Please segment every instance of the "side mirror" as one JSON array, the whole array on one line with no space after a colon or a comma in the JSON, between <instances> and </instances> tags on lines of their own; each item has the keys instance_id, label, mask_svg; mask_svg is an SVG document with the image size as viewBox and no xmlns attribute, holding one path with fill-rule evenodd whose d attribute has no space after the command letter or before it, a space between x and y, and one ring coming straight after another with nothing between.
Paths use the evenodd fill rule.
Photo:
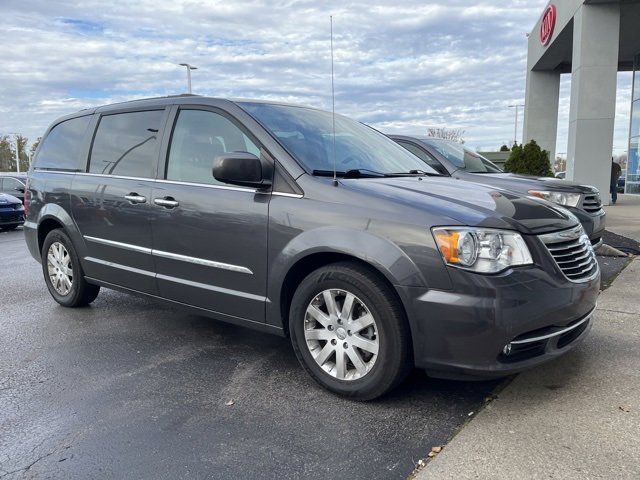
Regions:
<instances>
[{"instance_id":1,"label":"side mirror","mask_svg":"<svg viewBox=\"0 0 640 480\"><path fill-rule=\"evenodd\" d=\"M21 193L25 193L25 188L23 187L16 187L15 190Z\"/></svg>"},{"instance_id":2,"label":"side mirror","mask_svg":"<svg viewBox=\"0 0 640 480\"><path fill-rule=\"evenodd\" d=\"M271 180L263 170L263 165L260 159L256 156L247 152L228 152L214 158L212 172L215 179L221 182L248 187L263 188L270 186Z\"/></svg>"}]
</instances>

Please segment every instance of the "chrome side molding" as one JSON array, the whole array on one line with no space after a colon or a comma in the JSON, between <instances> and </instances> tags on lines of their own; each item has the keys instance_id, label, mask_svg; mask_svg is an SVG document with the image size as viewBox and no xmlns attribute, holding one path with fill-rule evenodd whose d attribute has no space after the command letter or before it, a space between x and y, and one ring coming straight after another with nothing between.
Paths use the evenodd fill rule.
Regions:
<instances>
[{"instance_id":1,"label":"chrome side molding","mask_svg":"<svg viewBox=\"0 0 640 480\"><path fill-rule=\"evenodd\" d=\"M205 259L183 255L135 245L86 235L84 235L85 240L136 252L148 254L153 256L171 259L224 270L253 275L253 271L246 267Z\"/></svg>"}]
</instances>

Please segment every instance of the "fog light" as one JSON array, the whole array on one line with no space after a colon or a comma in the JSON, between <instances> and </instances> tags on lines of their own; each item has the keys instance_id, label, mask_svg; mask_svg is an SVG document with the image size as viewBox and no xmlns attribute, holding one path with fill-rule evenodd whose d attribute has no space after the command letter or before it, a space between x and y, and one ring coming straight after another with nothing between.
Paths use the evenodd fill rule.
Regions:
<instances>
[{"instance_id":1,"label":"fog light","mask_svg":"<svg viewBox=\"0 0 640 480\"><path fill-rule=\"evenodd\" d=\"M510 355L512 349L512 345L510 344L508 344L504 346L503 350L503 354L506 355Z\"/></svg>"}]
</instances>

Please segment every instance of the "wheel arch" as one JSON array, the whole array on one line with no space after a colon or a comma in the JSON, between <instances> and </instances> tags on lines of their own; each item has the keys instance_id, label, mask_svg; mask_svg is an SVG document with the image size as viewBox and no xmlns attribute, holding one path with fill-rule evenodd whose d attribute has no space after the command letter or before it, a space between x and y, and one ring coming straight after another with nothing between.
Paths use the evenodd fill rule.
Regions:
<instances>
[{"instance_id":1,"label":"wheel arch","mask_svg":"<svg viewBox=\"0 0 640 480\"><path fill-rule=\"evenodd\" d=\"M267 305L266 319L267 323L283 328L284 333L288 335L288 317L291 301L297 285L303 278L316 269L329 264L344 261L353 262L368 269L387 284L398 300L408 321L409 308L400 292L395 285L426 286L426 282L417 267L398 246L383 238L360 231L350 231L346 232L333 228L327 228L306 232L295 239L271 262L269 281L269 301Z\"/></svg>"}]
</instances>

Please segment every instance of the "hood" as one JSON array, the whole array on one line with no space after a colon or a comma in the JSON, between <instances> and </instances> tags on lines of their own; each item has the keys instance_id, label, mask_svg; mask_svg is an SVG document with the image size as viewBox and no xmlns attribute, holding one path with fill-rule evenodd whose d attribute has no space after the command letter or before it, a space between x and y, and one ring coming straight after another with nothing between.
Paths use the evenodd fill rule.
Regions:
<instances>
[{"instance_id":1,"label":"hood","mask_svg":"<svg viewBox=\"0 0 640 480\"><path fill-rule=\"evenodd\" d=\"M8 205L16 204L20 204L21 202L19 199L11 195L0 193L0 206L10 204Z\"/></svg>"},{"instance_id":2,"label":"hood","mask_svg":"<svg viewBox=\"0 0 640 480\"><path fill-rule=\"evenodd\" d=\"M587 185L582 185L573 182L552 177L540 177L510 173L490 174L478 174L465 172L463 179L466 180L491 185L521 193L527 194L528 190L534 189L541 190L549 190L570 193L593 194L598 193L597 188Z\"/></svg>"},{"instance_id":3,"label":"hood","mask_svg":"<svg viewBox=\"0 0 640 480\"><path fill-rule=\"evenodd\" d=\"M381 178L341 180L341 184L348 188L415 208L422 209L444 218L442 224L446 224L446 216L464 225L490 228L498 228L516 230L526 234L539 234L569 228L578 224L574 216L566 210L544 200L519 195L511 191L444 177L397 177L395 178Z\"/></svg>"}]
</instances>

